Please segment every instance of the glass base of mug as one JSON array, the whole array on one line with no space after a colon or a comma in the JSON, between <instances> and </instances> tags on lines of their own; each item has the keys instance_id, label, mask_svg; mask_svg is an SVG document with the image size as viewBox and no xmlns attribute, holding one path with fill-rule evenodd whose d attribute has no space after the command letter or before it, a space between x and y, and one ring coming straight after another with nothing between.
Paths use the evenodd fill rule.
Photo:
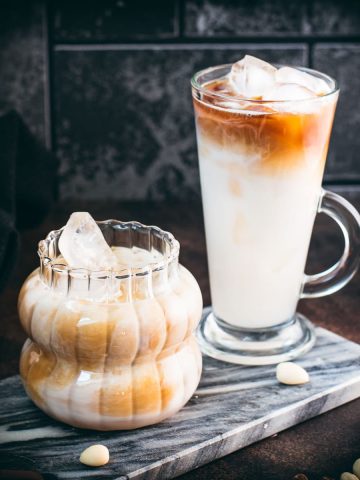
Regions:
<instances>
[{"instance_id":1,"label":"glass base of mug","mask_svg":"<svg viewBox=\"0 0 360 480\"><path fill-rule=\"evenodd\" d=\"M301 314L296 313L292 319L282 324L271 327L253 330L234 327L217 318L209 306L203 310L203 315L197 330L197 338L203 353L216 359L231 363L246 365L260 365L275 364L293 359L309 351L315 343L315 329L311 322Z\"/></svg>"}]
</instances>

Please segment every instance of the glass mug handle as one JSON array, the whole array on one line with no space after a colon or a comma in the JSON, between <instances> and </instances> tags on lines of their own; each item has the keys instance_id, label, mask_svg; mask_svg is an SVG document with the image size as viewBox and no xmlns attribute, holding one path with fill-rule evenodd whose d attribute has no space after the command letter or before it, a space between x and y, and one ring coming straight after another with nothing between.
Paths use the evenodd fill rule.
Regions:
<instances>
[{"instance_id":1,"label":"glass mug handle","mask_svg":"<svg viewBox=\"0 0 360 480\"><path fill-rule=\"evenodd\" d=\"M348 283L355 274L360 264L360 216L356 209L349 202L339 195L326 190L322 190L318 208L318 212L326 214L336 221L342 231L344 237L345 245L343 253L338 262L328 269L320 273L313 275L305 275L301 294L299 298L312 298L325 296L333 293L339 290Z\"/></svg>"}]
</instances>

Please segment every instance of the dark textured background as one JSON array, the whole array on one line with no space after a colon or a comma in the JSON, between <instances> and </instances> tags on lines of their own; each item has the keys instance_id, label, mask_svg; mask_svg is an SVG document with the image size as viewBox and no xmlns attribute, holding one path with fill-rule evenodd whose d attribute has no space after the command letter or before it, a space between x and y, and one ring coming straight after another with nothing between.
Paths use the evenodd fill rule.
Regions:
<instances>
[{"instance_id":1,"label":"dark textured background","mask_svg":"<svg viewBox=\"0 0 360 480\"><path fill-rule=\"evenodd\" d=\"M137 0L57 1L2 0L0 4L0 111L12 106L20 111L34 133L55 151L60 161L60 192L63 199L100 199L109 198L122 200L165 199L191 200L200 196L194 127L189 82L191 75L200 68L239 59L246 53L252 53L270 61L311 66L334 76L340 83L341 93L324 183L344 185L360 185L360 112L359 108L360 82L360 1L316 0L312 1L284 0L221 1L217 0L179 0L141 1Z\"/></svg>"}]
</instances>

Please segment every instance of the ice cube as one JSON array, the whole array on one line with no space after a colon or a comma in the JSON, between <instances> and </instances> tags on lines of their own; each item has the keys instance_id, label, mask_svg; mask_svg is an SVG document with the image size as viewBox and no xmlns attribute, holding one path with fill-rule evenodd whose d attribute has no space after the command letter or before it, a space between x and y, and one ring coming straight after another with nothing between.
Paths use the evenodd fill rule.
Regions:
<instances>
[{"instance_id":1,"label":"ice cube","mask_svg":"<svg viewBox=\"0 0 360 480\"><path fill-rule=\"evenodd\" d=\"M275 76L276 82L282 84L295 84L306 88L314 93L315 95L320 96L330 92L330 88L324 80L300 70L290 67L282 67L276 71Z\"/></svg>"},{"instance_id":2,"label":"ice cube","mask_svg":"<svg viewBox=\"0 0 360 480\"><path fill-rule=\"evenodd\" d=\"M264 96L267 91L271 90L275 83L275 74L277 69L270 64L255 57L246 54L243 59L233 64L229 77L229 82L233 90L238 94L246 98L258 98Z\"/></svg>"},{"instance_id":3,"label":"ice cube","mask_svg":"<svg viewBox=\"0 0 360 480\"><path fill-rule=\"evenodd\" d=\"M267 92L266 97L265 95L264 100L275 101L283 101L304 100L317 97L313 92L306 88L296 84L291 83L287 84L276 84L272 90Z\"/></svg>"},{"instance_id":4,"label":"ice cube","mask_svg":"<svg viewBox=\"0 0 360 480\"><path fill-rule=\"evenodd\" d=\"M89 213L85 212L74 212L70 217L59 239L59 248L62 255L69 266L75 268L83 268L91 270L102 270L114 268L117 264L117 260L110 247L107 243L100 229L95 221Z\"/></svg>"}]
</instances>

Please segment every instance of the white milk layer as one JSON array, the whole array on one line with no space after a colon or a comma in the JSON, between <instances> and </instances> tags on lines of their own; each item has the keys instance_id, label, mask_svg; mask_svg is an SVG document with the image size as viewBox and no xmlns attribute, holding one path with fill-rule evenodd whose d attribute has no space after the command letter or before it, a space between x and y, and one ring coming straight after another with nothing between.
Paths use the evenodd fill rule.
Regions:
<instances>
[{"instance_id":1,"label":"white milk layer","mask_svg":"<svg viewBox=\"0 0 360 480\"><path fill-rule=\"evenodd\" d=\"M112 250L116 257L117 263L117 268L126 267L143 267L147 265L152 263L156 263L164 260L163 255L158 251L154 249L150 251L137 247L128 248L126 247L112 247Z\"/></svg>"},{"instance_id":2,"label":"white milk layer","mask_svg":"<svg viewBox=\"0 0 360 480\"><path fill-rule=\"evenodd\" d=\"M321 178L318 160L310 155L299 167L278 173L254 173L251 168L245 167L258 159L232 153L207 141L198 130L199 156L212 302L215 314L224 321L243 328L262 328L279 324L291 318L295 311L304 278L304 269L314 220L319 198ZM238 164L239 169L230 168Z\"/></svg>"}]
</instances>

